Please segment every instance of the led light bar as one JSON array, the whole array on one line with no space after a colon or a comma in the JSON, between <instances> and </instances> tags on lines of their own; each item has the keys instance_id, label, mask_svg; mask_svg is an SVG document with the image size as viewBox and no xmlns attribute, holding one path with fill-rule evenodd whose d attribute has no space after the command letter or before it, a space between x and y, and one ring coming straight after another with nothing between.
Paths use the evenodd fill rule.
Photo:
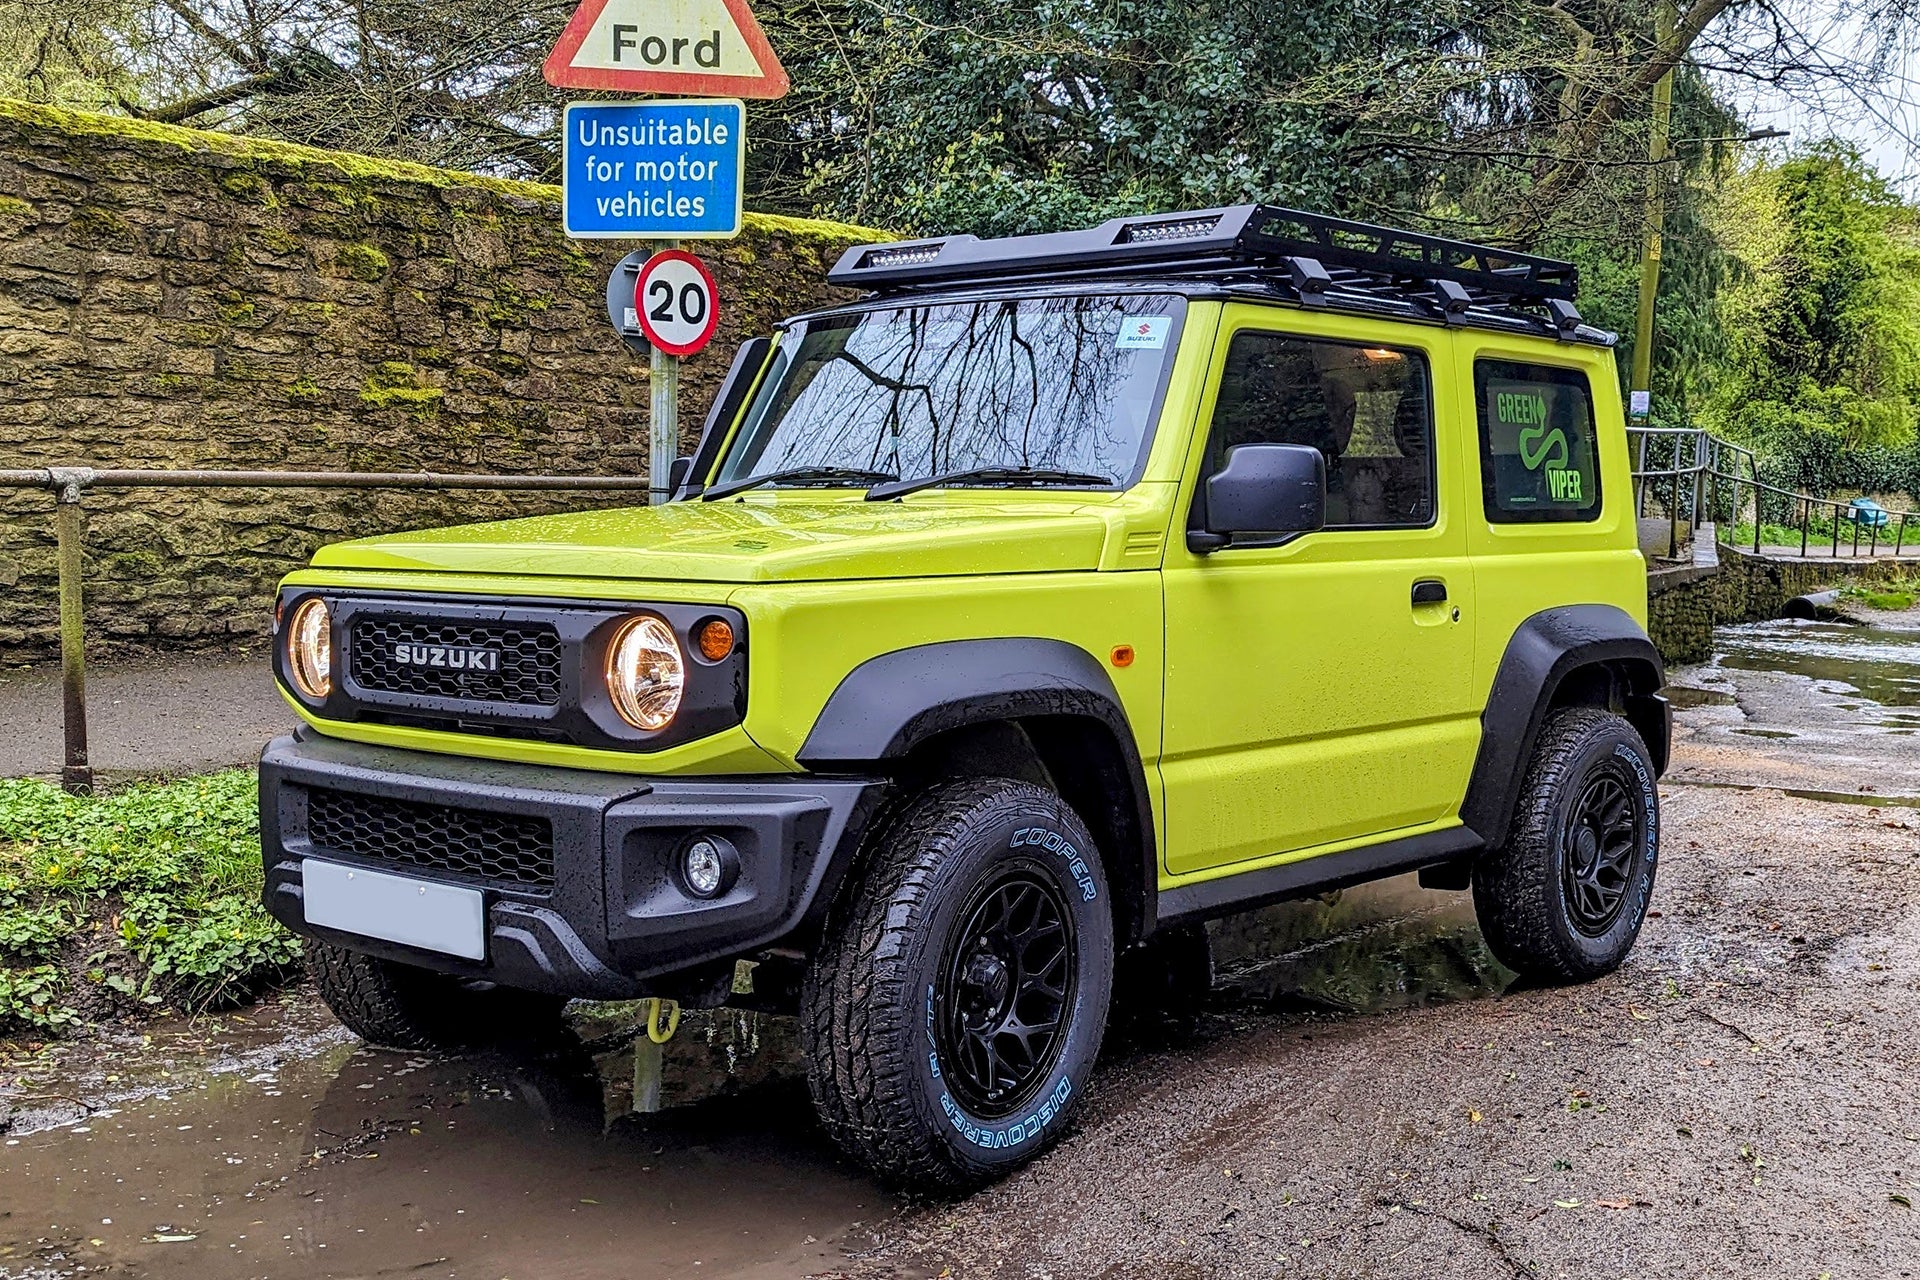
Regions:
<instances>
[{"instance_id":1,"label":"led light bar","mask_svg":"<svg viewBox=\"0 0 1920 1280\"><path fill-rule=\"evenodd\" d=\"M1217 229L1221 220L1219 216L1202 218L1193 218L1147 223L1129 223L1121 236L1121 243L1149 243L1191 239L1208 235Z\"/></svg>"},{"instance_id":2,"label":"led light bar","mask_svg":"<svg viewBox=\"0 0 1920 1280\"><path fill-rule=\"evenodd\" d=\"M933 262L940 254L945 242L930 243L870 249L865 252L859 264L859 270L870 270L918 266Z\"/></svg>"}]
</instances>

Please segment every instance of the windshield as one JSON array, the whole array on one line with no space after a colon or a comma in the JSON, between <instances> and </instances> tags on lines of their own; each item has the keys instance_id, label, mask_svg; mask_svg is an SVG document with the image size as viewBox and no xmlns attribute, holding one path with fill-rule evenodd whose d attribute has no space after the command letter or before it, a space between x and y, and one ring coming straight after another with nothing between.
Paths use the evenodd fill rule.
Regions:
<instances>
[{"instance_id":1,"label":"windshield","mask_svg":"<svg viewBox=\"0 0 1920 1280\"><path fill-rule=\"evenodd\" d=\"M1184 299L1157 295L1067 296L897 307L830 316L791 325L715 483L815 468L851 469L909 479L984 469L1031 469L1083 473L1119 486L1130 482L1143 463L1159 395L1176 342Z\"/></svg>"}]
</instances>

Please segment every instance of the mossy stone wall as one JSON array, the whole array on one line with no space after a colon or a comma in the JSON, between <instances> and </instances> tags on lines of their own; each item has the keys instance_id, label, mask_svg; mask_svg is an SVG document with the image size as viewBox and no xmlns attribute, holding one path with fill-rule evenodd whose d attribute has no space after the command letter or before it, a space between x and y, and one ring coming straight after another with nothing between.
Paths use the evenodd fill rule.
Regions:
<instances>
[{"instance_id":1,"label":"mossy stone wall","mask_svg":"<svg viewBox=\"0 0 1920 1280\"><path fill-rule=\"evenodd\" d=\"M617 342L604 317L605 275L633 242L574 243L561 236L557 189L275 143L0 102L0 469L52 466L646 474L647 365ZM633 496L159 490L90 494L86 578L89 630L97 645L207 646L263 632L274 583L325 542L397 529L635 500ZM822 283L844 246L878 233L834 224L750 216L744 236L702 250L722 288L721 336L683 369L683 428L694 433L737 342L788 315L841 297ZM0 490L0 661L27 661L53 652L57 620L50 495Z\"/></svg>"}]
</instances>

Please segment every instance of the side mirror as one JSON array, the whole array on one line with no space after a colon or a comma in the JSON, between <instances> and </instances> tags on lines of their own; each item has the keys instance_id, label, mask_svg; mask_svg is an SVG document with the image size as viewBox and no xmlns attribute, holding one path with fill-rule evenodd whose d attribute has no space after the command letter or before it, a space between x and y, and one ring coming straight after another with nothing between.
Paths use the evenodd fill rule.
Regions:
<instances>
[{"instance_id":1,"label":"side mirror","mask_svg":"<svg viewBox=\"0 0 1920 1280\"><path fill-rule=\"evenodd\" d=\"M1271 545L1277 538L1321 529L1325 522L1326 493L1325 458L1317 447L1289 444L1246 444L1229 449L1225 466L1205 480L1205 528L1190 535L1189 542L1195 551L1206 552L1228 546L1236 535L1264 535L1257 544Z\"/></svg>"},{"instance_id":2,"label":"side mirror","mask_svg":"<svg viewBox=\"0 0 1920 1280\"><path fill-rule=\"evenodd\" d=\"M667 486L669 493L677 493L684 485L693 465L693 459L689 456L674 458L669 468Z\"/></svg>"}]
</instances>

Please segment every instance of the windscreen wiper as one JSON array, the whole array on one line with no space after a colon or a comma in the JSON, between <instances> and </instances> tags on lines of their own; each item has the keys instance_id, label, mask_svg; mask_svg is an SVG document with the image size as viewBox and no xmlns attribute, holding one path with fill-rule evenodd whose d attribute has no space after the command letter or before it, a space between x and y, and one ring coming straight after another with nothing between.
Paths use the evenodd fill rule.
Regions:
<instances>
[{"instance_id":1,"label":"windscreen wiper","mask_svg":"<svg viewBox=\"0 0 1920 1280\"><path fill-rule=\"evenodd\" d=\"M1110 486L1116 483L1112 477L1093 473L1022 466L998 466L966 469L935 475L902 480L892 478L869 489L865 496L867 501L884 501L894 499L929 488L966 485L1020 487L1051 485L1089 485Z\"/></svg>"},{"instance_id":2,"label":"windscreen wiper","mask_svg":"<svg viewBox=\"0 0 1920 1280\"><path fill-rule=\"evenodd\" d=\"M818 486L842 483L847 487L899 481L893 473L873 469L824 466L813 466L772 472L724 482L707 488L702 496L704 501L714 501L761 486L770 485Z\"/></svg>"}]
</instances>

